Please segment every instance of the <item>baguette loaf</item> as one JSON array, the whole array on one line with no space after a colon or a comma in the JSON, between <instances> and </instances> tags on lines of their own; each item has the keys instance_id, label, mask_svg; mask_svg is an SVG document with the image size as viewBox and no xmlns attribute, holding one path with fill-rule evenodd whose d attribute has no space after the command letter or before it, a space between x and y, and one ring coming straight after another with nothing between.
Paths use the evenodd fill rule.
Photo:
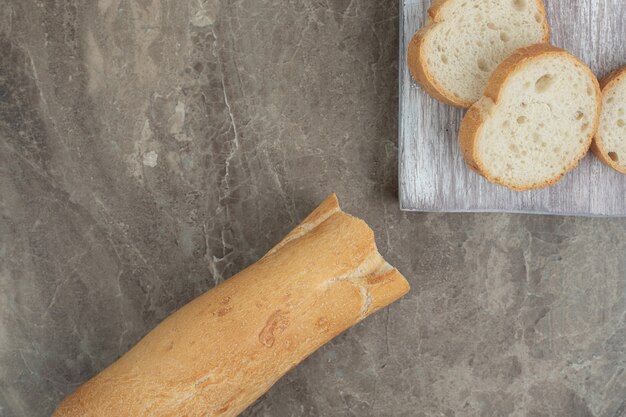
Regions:
<instances>
[{"instance_id":1,"label":"baguette loaf","mask_svg":"<svg viewBox=\"0 0 626 417\"><path fill-rule=\"evenodd\" d=\"M555 183L566 173L575 168L587 152L598 124L601 101L598 81L589 68L567 51L545 44L539 44L517 51L500 65L491 76L485 94L468 112L462 122L460 130L460 145L468 166L491 181L518 191L541 188Z\"/></svg>"},{"instance_id":2,"label":"baguette loaf","mask_svg":"<svg viewBox=\"0 0 626 417\"><path fill-rule=\"evenodd\" d=\"M442 102L461 107L468 107L481 97L491 73L498 65L516 49L538 43L550 42L550 31L546 16L543 0L435 0L428 12L429 17L424 27L415 34L408 48L408 66L415 80L422 85L426 92Z\"/></svg>"},{"instance_id":3,"label":"baguette loaf","mask_svg":"<svg viewBox=\"0 0 626 417\"><path fill-rule=\"evenodd\" d=\"M592 146L592 150L599 159L609 166L622 173L626 174L626 67L616 71L601 82L603 97L603 102L598 131L594 139Z\"/></svg>"},{"instance_id":4,"label":"baguette loaf","mask_svg":"<svg viewBox=\"0 0 626 417\"><path fill-rule=\"evenodd\" d=\"M364 222L342 212L333 194L259 261L186 305L162 322L120 359L80 387L60 404L53 417L216 416L235 416L266 392L279 378L317 349L340 333L408 292L409 285L399 272L386 263L376 249L373 233Z\"/></svg>"}]
</instances>

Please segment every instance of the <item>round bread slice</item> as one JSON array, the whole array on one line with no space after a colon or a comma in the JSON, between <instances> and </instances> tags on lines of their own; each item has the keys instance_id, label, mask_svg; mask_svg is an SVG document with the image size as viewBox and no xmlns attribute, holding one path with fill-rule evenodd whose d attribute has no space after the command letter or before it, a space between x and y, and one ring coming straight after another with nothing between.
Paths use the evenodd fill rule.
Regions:
<instances>
[{"instance_id":1,"label":"round bread slice","mask_svg":"<svg viewBox=\"0 0 626 417\"><path fill-rule=\"evenodd\" d=\"M460 130L460 146L468 166L491 181L518 191L542 188L557 182L564 174L575 168L588 151L597 128L601 103L601 94L598 81L589 68L569 52L546 44L540 44L518 50L498 67L491 76L484 95L467 113L462 122Z\"/></svg>"},{"instance_id":2,"label":"round bread slice","mask_svg":"<svg viewBox=\"0 0 626 417\"><path fill-rule=\"evenodd\" d=\"M599 127L592 145L592 150L599 159L609 166L622 173L626 174L626 66L610 75L601 82L603 96Z\"/></svg>"},{"instance_id":3,"label":"round bread slice","mask_svg":"<svg viewBox=\"0 0 626 417\"><path fill-rule=\"evenodd\" d=\"M507 57L517 49L539 43L549 42L550 32L544 5L542 0L435 0L428 12L429 18L424 27L415 34L408 48L408 66L415 80L422 85L425 91L436 99L452 105L467 108L479 99L483 93L491 72Z\"/></svg>"}]
</instances>

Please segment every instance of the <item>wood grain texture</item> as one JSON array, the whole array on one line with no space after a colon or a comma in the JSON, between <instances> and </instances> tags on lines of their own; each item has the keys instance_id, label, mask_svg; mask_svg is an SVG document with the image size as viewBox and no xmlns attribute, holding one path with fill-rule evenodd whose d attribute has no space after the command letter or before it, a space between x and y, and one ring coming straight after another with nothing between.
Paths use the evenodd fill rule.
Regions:
<instances>
[{"instance_id":1,"label":"wood grain texture","mask_svg":"<svg viewBox=\"0 0 626 417\"><path fill-rule=\"evenodd\" d=\"M458 145L458 130L464 111L438 102L430 97L412 80L406 62L406 51L414 32L423 25L431 0L401 0L400 63L399 173L400 205L402 210L418 211L463 212L493 211L593 216L626 216L626 177L604 165L591 153L584 158L579 167L554 186L544 189L519 193L491 183L466 167ZM626 39L626 25L623 21L626 14L626 3L621 0L580 0L573 2L558 0L545 0L549 20L552 27L552 43L569 50L590 66L597 76L602 77L626 63L626 49L622 46Z\"/></svg>"}]
</instances>

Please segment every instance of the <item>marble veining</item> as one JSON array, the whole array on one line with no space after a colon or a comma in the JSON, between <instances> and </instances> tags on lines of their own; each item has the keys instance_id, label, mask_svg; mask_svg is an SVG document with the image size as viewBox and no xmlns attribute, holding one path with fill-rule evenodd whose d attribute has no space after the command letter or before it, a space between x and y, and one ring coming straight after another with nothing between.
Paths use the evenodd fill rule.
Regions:
<instances>
[{"instance_id":1,"label":"marble veining","mask_svg":"<svg viewBox=\"0 0 626 417\"><path fill-rule=\"evenodd\" d=\"M406 297L336 338L283 378L243 415L275 417L286 416L567 416L626 417L626 223L622 220L492 214L425 214L400 212L397 193L398 49L398 2L355 0L280 1L270 0L0 0L0 416L48 416L62 397L119 357L162 319L188 301L260 258L333 190L337 193L345 210L365 219L374 229L382 255L408 278L414 290Z\"/></svg>"}]
</instances>

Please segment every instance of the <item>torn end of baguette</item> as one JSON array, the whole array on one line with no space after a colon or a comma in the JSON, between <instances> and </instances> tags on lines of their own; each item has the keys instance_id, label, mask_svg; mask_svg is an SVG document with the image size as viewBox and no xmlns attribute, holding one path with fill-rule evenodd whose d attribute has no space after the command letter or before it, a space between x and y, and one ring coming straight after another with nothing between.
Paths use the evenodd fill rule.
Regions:
<instances>
[{"instance_id":1,"label":"torn end of baguette","mask_svg":"<svg viewBox=\"0 0 626 417\"><path fill-rule=\"evenodd\" d=\"M428 94L438 100L451 105L464 108L469 107L479 99L483 92L492 71L508 56L516 49L538 43L548 43L550 38L550 30L543 0L436 0L428 11L428 18L425 24L414 36L409 44L407 54L407 64L412 75Z\"/></svg>"},{"instance_id":2,"label":"torn end of baguette","mask_svg":"<svg viewBox=\"0 0 626 417\"><path fill-rule=\"evenodd\" d=\"M350 222L354 240L363 242L365 247L357 249L359 253L366 255L359 264L355 265L345 274L331 278L327 283L328 285L338 282L349 282L359 289L361 296L361 318L364 318L410 291L409 284L399 271L386 262L377 249L373 232L365 222L342 211L336 195L332 194L325 200L307 217L266 254L264 258L269 257L289 245L296 244L299 239L305 238L307 234L314 233L316 228L330 225L331 229L344 227L334 222L346 224Z\"/></svg>"},{"instance_id":3,"label":"torn end of baguette","mask_svg":"<svg viewBox=\"0 0 626 417\"><path fill-rule=\"evenodd\" d=\"M471 107L462 122L459 134L461 150L468 166L491 181L517 191L542 188L557 182L565 174L575 168L588 151L598 124L601 101L598 81L589 68L567 51L545 44L540 44L518 50L503 62L492 74L483 97Z\"/></svg>"},{"instance_id":4,"label":"torn end of baguette","mask_svg":"<svg viewBox=\"0 0 626 417\"><path fill-rule=\"evenodd\" d=\"M604 163L610 167L621 173L626 174L626 66L615 71L601 81L602 91L602 108L599 126L591 148L594 154Z\"/></svg>"}]
</instances>

